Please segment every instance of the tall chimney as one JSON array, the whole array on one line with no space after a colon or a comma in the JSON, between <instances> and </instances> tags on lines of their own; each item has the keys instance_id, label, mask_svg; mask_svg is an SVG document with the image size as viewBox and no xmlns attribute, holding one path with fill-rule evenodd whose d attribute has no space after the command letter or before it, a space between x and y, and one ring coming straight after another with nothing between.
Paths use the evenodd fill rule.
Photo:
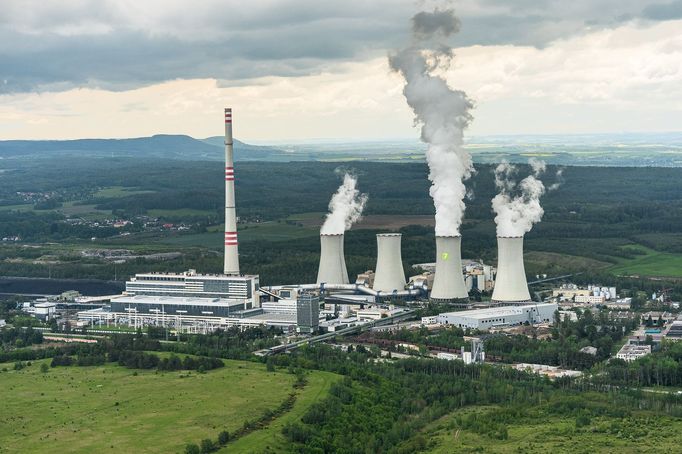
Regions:
<instances>
[{"instance_id":1,"label":"tall chimney","mask_svg":"<svg viewBox=\"0 0 682 454\"><path fill-rule=\"evenodd\" d=\"M229 275L239 275L239 267L237 231L235 200L235 180L233 150L232 119L232 108L225 108L225 234L224 267L224 274Z\"/></svg>"},{"instance_id":2,"label":"tall chimney","mask_svg":"<svg viewBox=\"0 0 682 454\"><path fill-rule=\"evenodd\" d=\"M468 294L463 277L461 259L461 236L458 235L454 236L436 236L436 251L437 255L436 268L434 279L430 296L431 300L437 302L451 302L457 300L468 299Z\"/></svg>"},{"instance_id":3,"label":"tall chimney","mask_svg":"<svg viewBox=\"0 0 682 454\"><path fill-rule=\"evenodd\" d=\"M513 237L503 237L497 236L498 248L498 260L496 281L492 297L493 302L506 304L515 303L527 302L531 300L527 284L523 258L523 236Z\"/></svg>"},{"instance_id":4,"label":"tall chimney","mask_svg":"<svg viewBox=\"0 0 682 454\"><path fill-rule=\"evenodd\" d=\"M349 282L344 256L344 234L320 234L321 249L319 266L317 280L317 284L325 283L328 284L348 284Z\"/></svg>"},{"instance_id":5,"label":"tall chimney","mask_svg":"<svg viewBox=\"0 0 682 454\"><path fill-rule=\"evenodd\" d=\"M378 291L390 293L396 290L400 291L404 290L406 282L401 255L401 234L377 234L377 244L378 248L377 255L377 262L373 289Z\"/></svg>"}]
</instances>

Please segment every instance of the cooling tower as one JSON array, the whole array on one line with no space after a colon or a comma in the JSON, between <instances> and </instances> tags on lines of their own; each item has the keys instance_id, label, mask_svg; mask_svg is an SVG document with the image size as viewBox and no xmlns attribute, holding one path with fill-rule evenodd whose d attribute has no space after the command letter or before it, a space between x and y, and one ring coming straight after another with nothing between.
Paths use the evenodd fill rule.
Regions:
<instances>
[{"instance_id":1,"label":"cooling tower","mask_svg":"<svg viewBox=\"0 0 682 454\"><path fill-rule=\"evenodd\" d=\"M406 283L401 254L401 234L377 234L377 241L378 250L377 255L377 262L373 289L378 291L390 293L396 290L403 291Z\"/></svg>"},{"instance_id":2,"label":"cooling tower","mask_svg":"<svg viewBox=\"0 0 682 454\"><path fill-rule=\"evenodd\" d=\"M497 237L498 247L498 259L497 274L492 299L493 302L502 303L507 303L527 302L531 300L528 288L524 266L523 257L523 236L517 237Z\"/></svg>"},{"instance_id":3,"label":"cooling tower","mask_svg":"<svg viewBox=\"0 0 682 454\"><path fill-rule=\"evenodd\" d=\"M239 275L238 245L237 234L235 199L235 180L233 150L232 123L232 108L225 108L225 227L224 274L229 275Z\"/></svg>"},{"instance_id":4,"label":"cooling tower","mask_svg":"<svg viewBox=\"0 0 682 454\"><path fill-rule=\"evenodd\" d=\"M437 302L450 302L468 298L468 294L463 277L461 259L461 236L436 236L436 251L437 255L436 264L436 269L430 297L431 300Z\"/></svg>"},{"instance_id":5,"label":"cooling tower","mask_svg":"<svg viewBox=\"0 0 682 454\"><path fill-rule=\"evenodd\" d=\"M317 284L325 283L326 284L348 284L349 282L344 256L344 234L320 234L321 249L319 266L317 280Z\"/></svg>"}]
</instances>

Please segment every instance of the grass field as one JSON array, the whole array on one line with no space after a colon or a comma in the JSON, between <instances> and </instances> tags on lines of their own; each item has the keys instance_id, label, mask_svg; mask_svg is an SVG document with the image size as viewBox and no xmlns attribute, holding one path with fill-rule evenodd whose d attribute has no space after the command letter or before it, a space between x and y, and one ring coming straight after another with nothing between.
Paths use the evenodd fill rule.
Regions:
<instances>
[{"instance_id":1,"label":"grass field","mask_svg":"<svg viewBox=\"0 0 682 454\"><path fill-rule=\"evenodd\" d=\"M682 420L664 416L652 417L651 413L639 412L625 418L603 417L592 418L588 426L576 428L576 418L553 416L548 416L507 426L508 438L502 440L468 430L458 428L454 420L455 414L448 415L431 425L423 432L428 442L428 452L440 454L451 453L525 453L529 454L560 453L582 454L607 453L637 454L642 453L669 453L680 452L679 447L682 442ZM493 407L475 407L458 411L458 415L489 411Z\"/></svg>"},{"instance_id":2,"label":"grass field","mask_svg":"<svg viewBox=\"0 0 682 454\"><path fill-rule=\"evenodd\" d=\"M614 274L632 276L669 277L682 278L682 254L676 254L665 252L661 252L639 245L625 246L631 249L635 249L644 253L632 259L621 259L619 263L607 269Z\"/></svg>"},{"instance_id":3,"label":"grass field","mask_svg":"<svg viewBox=\"0 0 682 454\"><path fill-rule=\"evenodd\" d=\"M198 443L203 438L215 439L221 430L236 431L247 419L257 419L265 410L276 408L291 393L294 377L286 372L267 373L263 364L225 360L226 367L206 373L137 371L110 364L99 367L57 367L44 374L39 371L41 361L37 361L25 369L14 372L12 364L0 364L6 371L0 373L0 452L117 452L182 452L188 442ZM310 383L302 392L293 411L303 412L305 407L325 394L331 375L312 373ZM276 439L280 431L273 426L271 434L267 427L262 438L254 437L253 446Z\"/></svg>"},{"instance_id":4,"label":"grass field","mask_svg":"<svg viewBox=\"0 0 682 454\"><path fill-rule=\"evenodd\" d=\"M109 186L101 189L94 194L94 198L116 198L125 197L133 195L149 193L153 193L157 191L146 190L142 190L120 186Z\"/></svg>"},{"instance_id":5,"label":"grass field","mask_svg":"<svg viewBox=\"0 0 682 454\"><path fill-rule=\"evenodd\" d=\"M282 430L286 423L300 419L306 411L312 404L321 399L326 395L331 385L340 377L334 374L326 372L316 372L308 376L308 383L301 394L300 393L292 410L274 421L266 428L252 433L228 445L219 452L224 453L243 453L276 452L283 452L282 447L285 441Z\"/></svg>"}]
</instances>

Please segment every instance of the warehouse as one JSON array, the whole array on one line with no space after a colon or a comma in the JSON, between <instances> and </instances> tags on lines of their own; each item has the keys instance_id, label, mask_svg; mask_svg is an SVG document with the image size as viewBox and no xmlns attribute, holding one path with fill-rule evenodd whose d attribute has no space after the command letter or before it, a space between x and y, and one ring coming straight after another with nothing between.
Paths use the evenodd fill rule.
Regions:
<instances>
[{"instance_id":1,"label":"warehouse","mask_svg":"<svg viewBox=\"0 0 682 454\"><path fill-rule=\"evenodd\" d=\"M558 308L557 304L552 303L550 304L533 304L521 306L510 306L490 308L456 312L440 313L437 319L439 324L446 325L451 325L463 328L468 328L485 330L495 327L520 325L526 323L532 324L541 323L548 323L553 321L554 315Z\"/></svg>"}]
</instances>

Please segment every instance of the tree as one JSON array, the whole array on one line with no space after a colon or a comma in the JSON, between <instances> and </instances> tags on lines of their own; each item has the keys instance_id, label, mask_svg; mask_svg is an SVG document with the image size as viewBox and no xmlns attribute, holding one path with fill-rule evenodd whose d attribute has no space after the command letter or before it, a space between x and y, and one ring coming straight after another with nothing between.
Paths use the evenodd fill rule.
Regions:
<instances>
[{"instance_id":1,"label":"tree","mask_svg":"<svg viewBox=\"0 0 682 454\"><path fill-rule=\"evenodd\" d=\"M215 446L212 440L208 439L203 439L201 442L201 453L210 453L214 451L215 450Z\"/></svg>"},{"instance_id":2,"label":"tree","mask_svg":"<svg viewBox=\"0 0 682 454\"><path fill-rule=\"evenodd\" d=\"M218 442L221 446L227 444L230 438L230 435L228 431L221 431L218 436Z\"/></svg>"},{"instance_id":3,"label":"tree","mask_svg":"<svg viewBox=\"0 0 682 454\"><path fill-rule=\"evenodd\" d=\"M48 367L47 363L42 363L40 367L40 371L43 373L47 373L49 370L49 365Z\"/></svg>"},{"instance_id":4,"label":"tree","mask_svg":"<svg viewBox=\"0 0 682 454\"><path fill-rule=\"evenodd\" d=\"M198 445L191 443L193 444L190 444L186 445L185 452L185 454L199 454L202 452L201 451Z\"/></svg>"}]
</instances>

